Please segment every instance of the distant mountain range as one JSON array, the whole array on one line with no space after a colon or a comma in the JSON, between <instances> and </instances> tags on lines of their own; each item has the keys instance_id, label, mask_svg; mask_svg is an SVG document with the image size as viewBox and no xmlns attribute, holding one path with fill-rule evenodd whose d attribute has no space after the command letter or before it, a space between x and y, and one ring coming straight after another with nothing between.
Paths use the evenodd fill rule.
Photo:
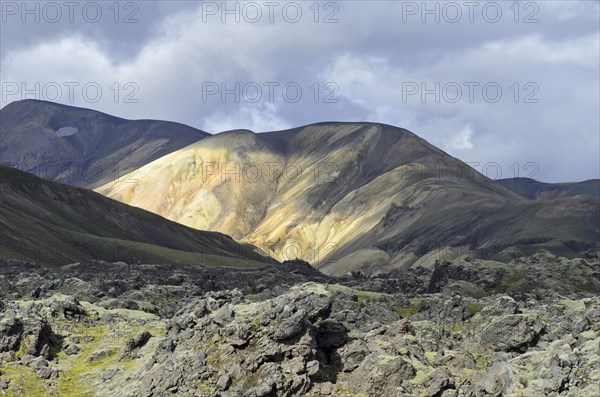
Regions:
<instances>
[{"instance_id":1,"label":"distant mountain range","mask_svg":"<svg viewBox=\"0 0 600 397\"><path fill-rule=\"evenodd\" d=\"M211 135L179 124L155 121L126 121L92 111L36 101L23 101L7 105L1 112L3 121L0 127L2 161L26 169L76 161L79 152L86 160L82 163L106 167L111 164L137 164L131 172L92 180L70 181L63 173L52 179L92 188L110 198L145 209L192 228L225 233L242 242L250 244L279 260L303 258L327 273L336 274L359 270L370 274L415 265L431 265L435 260L471 256L503 260L543 248L570 258L588 249L598 249L600 216L599 198L595 195L576 195L577 189L567 189L548 200L530 200L545 197L538 190L511 185L509 181L493 181L407 130L378 123L321 123L288 130L257 134L245 129ZM78 128L73 135L65 127ZM32 136L35 145L27 145Z\"/></svg>"},{"instance_id":2,"label":"distant mountain range","mask_svg":"<svg viewBox=\"0 0 600 397\"><path fill-rule=\"evenodd\" d=\"M509 178L497 180L502 185L530 199L551 199L581 195L600 196L600 180L596 179L579 182L569 183L547 183L541 182L528 178Z\"/></svg>"}]
</instances>

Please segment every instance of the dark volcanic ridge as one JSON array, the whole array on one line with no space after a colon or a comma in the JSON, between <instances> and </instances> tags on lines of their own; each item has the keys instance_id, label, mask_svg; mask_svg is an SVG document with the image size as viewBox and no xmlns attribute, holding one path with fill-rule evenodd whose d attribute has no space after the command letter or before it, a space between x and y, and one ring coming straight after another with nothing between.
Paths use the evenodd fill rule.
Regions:
<instances>
[{"instance_id":1,"label":"dark volcanic ridge","mask_svg":"<svg viewBox=\"0 0 600 397\"><path fill-rule=\"evenodd\" d=\"M272 259L255 253L252 247L239 244L222 233L199 231L168 220L158 215L114 201L92 191L45 180L16 169L0 165L0 259L16 259L39 263L51 268L91 258L109 261L142 261L148 263L184 263L239 267L259 267L274 263Z\"/></svg>"}]
</instances>

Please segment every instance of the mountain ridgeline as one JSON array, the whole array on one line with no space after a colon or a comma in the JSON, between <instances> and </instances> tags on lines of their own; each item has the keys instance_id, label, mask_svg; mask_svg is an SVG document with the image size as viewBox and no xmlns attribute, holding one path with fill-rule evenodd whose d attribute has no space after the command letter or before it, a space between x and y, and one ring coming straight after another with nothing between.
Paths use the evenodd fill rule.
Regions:
<instances>
[{"instance_id":1,"label":"mountain ridgeline","mask_svg":"<svg viewBox=\"0 0 600 397\"><path fill-rule=\"evenodd\" d=\"M41 166L50 163L67 164L79 155L86 159L84 163L98 165L135 163L136 167L129 172L103 176L99 179L71 181L63 174L45 177L90 188L107 197L154 213L191 228L224 233L243 243L251 245L277 260L304 259L328 274L342 274L354 271L381 273L417 265L432 265L437 260L470 257L503 260L544 249L570 258L590 249L598 250L600 215L599 198L589 195L562 194L551 200L530 200L530 196L508 184L493 181L407 130L378 123L321 123L293 129L258 134L247 130L236 130L210 135L179 124L154 121L127 121L91 111L35 101L23 101L6 106L2 111L1 142L2 161L27 170L25 159ZM28 136L33 136L34 146L24 144ZM95 137L84 145L76 139Z\"/></svg>"},{"instance_id":2,"label":"mountain ridgeline","mask_svg":"<svg viewBox=\"0 0 600 397\"><path fill-rule=\"evenodd\" d=\"M600 197L600 179L594 179L580 182L568 183L545 183L529 178L509 178L497 180L499 183L508 188L519 193L528 198L533 199L551 199L576 196L579 195L587 195Z\"/></svg>"},{"instance_id":3,"label":"mountain ridgeline","mask_svg":"<svg viewBox=\"0 0 600 397\"><path fill-rule=\"evenodd\" d=\"M301 258L310 262L326 273L337 274L353 271L372 273L470 255L505 260L543 247L561 255L572 256L583 250L597 248L599 211L597 198L585 196L549 201L531 201L478 173L466 164L448 155L407 130L374 123L323 123L285 131L257 134L247 131L232 131L209 137L146 165L130 176L138 182L131 184L112 182L96 189L104 195L155 212L173 220L198 229L217 230L259 247L278 260Z\"/></svg>"},{"instance_id":4,"label":"mountain ridgeline","mask_svg":"<svg viewBox=\"0 0 600 397\"><path fill-rule=\"evenodd\" d=\"M44 178L83 187L91 187L98 186L110 180L114 180L127 173L167 154L173 152L209 135L208 133L177 123L154 120L127 120L91 110L36 100L24 100L11 103L0 110L0 157L3 164L30 172Z\"/></svg>"},{"instance_id":5,"label":"mountain ridgeline","mask_svg":"<svg viewBox=\"0 0 600 397\"><path fill-rule=\"evenodd\" d=\"M16 169L0 166L0 259L16 259L54 267L84 260L99 259L124 262L143 261L150 263L187 263L191 264L242 267L261 267L274 263L272 259L256 254L251 248L238 244L229 237L220 233L199 231L173 222L144 210L126 205L104 197L92 191L48 181Z\"/></svg>"}]
</instances>

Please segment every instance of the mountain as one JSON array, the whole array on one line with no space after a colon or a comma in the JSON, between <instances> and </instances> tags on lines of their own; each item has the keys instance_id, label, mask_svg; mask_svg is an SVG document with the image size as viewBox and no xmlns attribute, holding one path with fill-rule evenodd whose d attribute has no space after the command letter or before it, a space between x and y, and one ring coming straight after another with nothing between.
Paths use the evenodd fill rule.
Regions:
<instances>
[{"instance_id":1,"label":"mountain","mask_svg":"<svg viewBox=\"0 0 600 397\"><path fill-rule=\"evenodd\" d=\"M84 187L94 187L116 179L152 161L206 137L208 133L177 123L153 120L127 120L91 110L37 100L23 100L10 103L0 110L0 159L3 164L30 172L47 179Z\"/></svg>"},{"instance_id":2,"label":"mountain","mask_svg":"<svg viewBox=\"0 0 600 397\"><path fill-rule=\"evenodd\" d=\"M219 231L254 245L279 260L301 258L310 262L326 273L337 274L360 270L367 273L376 273L416 265L433 265L434 260L470 256L505 260L543 248L568 257L589 249L598 248L600 211L597 198L587 197L564 198L550 202L529 200L481 174L405 129L377 123L320 123L295 129L259 134L244 130L231 131L211 136L147 164L135 173L136 183L111 182L97 188L97 192L126 203L152 211L174 221L199 229Z\"/></svg>"},{"instance_id":3,"label":"mountain","mask_svg":"<svg viewBox=\"0 0 600 397\"><path fill-rule=\"evenodd\" d=\"M248 267L260 267L275 262L268 258L256 254L251 248L237 243L229 237L220 233L199 231L170 221L152 213L111 200L92 191L52 182L10 167L0 166L0 258L25 260L53 267L83 260L94 259L129 262L139 260L149 263L178 263Z\"/></svg>"},{"instance_id":4,"label":"mountain","mask_svg":"<svg viewBox=\"0 0 600 397\"><path fill-rule=\"evenodd\" d=\"M497 182L510 189L530 199L551 199L581 195L600 196L600 179L594 179L580 182L568 183L548 183L540 182L530 178L509 178L497 180Z\"/></svg>"}]
</instances>

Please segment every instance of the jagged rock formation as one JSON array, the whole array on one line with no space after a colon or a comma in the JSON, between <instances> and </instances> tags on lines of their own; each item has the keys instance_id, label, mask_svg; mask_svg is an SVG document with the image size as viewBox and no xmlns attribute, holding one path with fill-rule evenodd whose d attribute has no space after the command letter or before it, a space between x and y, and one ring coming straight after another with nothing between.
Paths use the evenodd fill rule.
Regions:
<instances>
[{"instance_id":1,"label":"jagged rock formation","mask_svg":"<svg viewBox=\"0 0 600 397\"><path fill-rule=\"evenodd\" d=\"M134 265L87 262L52 270L16 261L0 262L0 394L11 396L33 395L162 396L503 396L597 396L600 379L600 267L597 256L570 260L542 253L507 264L489 261L439 263L434 269L420 268L368 278L358 273L340 278L327 277L303 262L290 262L265 269L237 271L221 268L162 265ZM532 285L530 275L545 267L565 269L561 291L554 291L553 271L536 273L537 283Z\"/></svg>"}]
</instances>

